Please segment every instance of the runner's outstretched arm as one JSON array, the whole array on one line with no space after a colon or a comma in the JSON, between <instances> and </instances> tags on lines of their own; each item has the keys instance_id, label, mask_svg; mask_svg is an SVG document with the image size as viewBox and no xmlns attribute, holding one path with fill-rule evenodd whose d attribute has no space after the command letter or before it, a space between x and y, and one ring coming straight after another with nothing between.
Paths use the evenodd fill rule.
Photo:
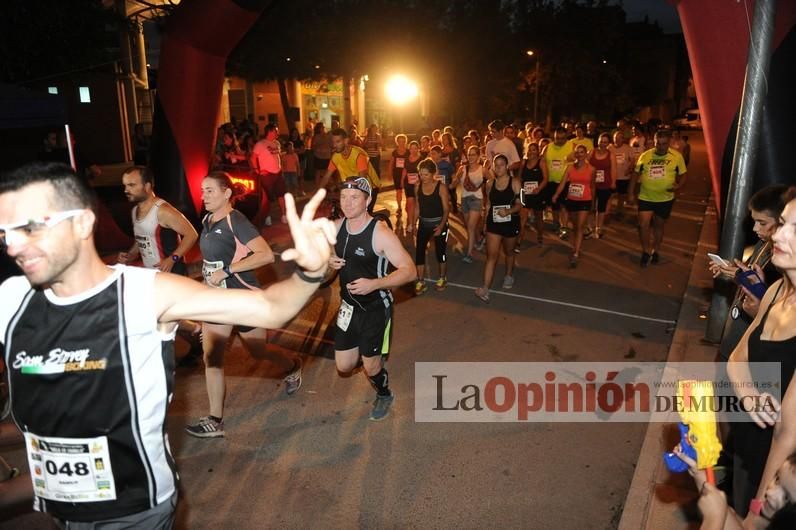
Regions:
<instances>
[{"instance_id":1,"label":"runner's outstretched arm","mask_svg":"<svg viewBox=\"0 0 796 530\"><path fill-rule=\"evenodd\" d=\"M160 322L172 322L186 319L267 328L281 327L298 313L320 284L303 279L295 272L287 279L272 285L263 290L223 289L212 288L184 277L168 274L158 274L156 278L155 297L156 309ZM320 189L305 207L300 218L296 212L294 200L290 193L285 196L287 218L295 246L283 252L282 257L283 261L294 261L311 278L322 278L326 271L336 235L334 223L324 218L314 219L315 212L326 193Z\"/></svg>"}]
</instances>

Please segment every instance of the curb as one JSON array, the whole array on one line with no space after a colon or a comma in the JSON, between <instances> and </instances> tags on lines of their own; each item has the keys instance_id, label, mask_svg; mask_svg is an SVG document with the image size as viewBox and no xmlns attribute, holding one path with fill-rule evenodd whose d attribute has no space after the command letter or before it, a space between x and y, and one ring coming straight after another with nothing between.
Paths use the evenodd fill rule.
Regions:
<instances>
[{"instance_id":1,"label":"curb","mask_svg":"<svg viewBox=\"0 0 796 530\"><path fill-rule=\"evenodd\" d=\"M681 502L664 502L655 495L659 486L669 483L670 475L662 463L662 453L672 449L666 434L673 424L650 422L648 426L630 487L623 508L623 513L618 526L618 530L634 530L652 528L686 528L689 523L683 519ZM712 195L708 200L703 219L703 224L695 250L687 287L684 292L675 330L666 363L686 361L702 362L714 360L716 346L700 344L705 322L699 317L711 299L692 295L692 290L698 290L708 277L712 286L712 278L708 272L706 251L715 252L716 244L707 242L717 240L717 216ZM679 490L680 493L691 495L690 491ZM677 500L683 500L684 495L677 495ZM677 490L677 485L666 485ZM700 330L698 336L693 329Z\"/></svg>"}]
</instances>

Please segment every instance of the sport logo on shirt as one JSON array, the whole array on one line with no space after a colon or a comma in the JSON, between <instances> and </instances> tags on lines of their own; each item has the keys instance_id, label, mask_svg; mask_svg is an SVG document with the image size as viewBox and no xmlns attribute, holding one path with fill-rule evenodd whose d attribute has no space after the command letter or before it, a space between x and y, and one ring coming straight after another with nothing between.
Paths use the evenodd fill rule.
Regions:
<instances>
[{"instance_id":1,"label":"sport logo on shirt","mask_svg":"<svg viewBox=\"0 0 796 530\"><path fill-rule=\"evenodd\" d=\"M68 350L56 348L49 351L47 355L30 355L24 350L17 353L11 365L13 369L19 370L23 374L52 374L77 371L105 370L107 365L107 359L90 360L90 349Z\"/></svg>"}]
</instances>

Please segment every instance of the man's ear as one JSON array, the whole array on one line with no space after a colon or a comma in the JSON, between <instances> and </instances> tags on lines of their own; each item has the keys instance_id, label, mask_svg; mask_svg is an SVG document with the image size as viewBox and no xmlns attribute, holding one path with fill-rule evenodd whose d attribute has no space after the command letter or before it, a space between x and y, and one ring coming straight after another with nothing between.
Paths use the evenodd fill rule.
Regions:
<instances>
[{"instance_id":1,"label":"man's ear","mask_svg":"<svg viewBox=\"0 0 796 530\"><path fill-rule=\"evenodd\" d=\"M78 235L82 239L89 239L93 234L97 219L96 215L92 209L86 209L83 213L75 217L73 223Z\"/></svg>"}]
</instances>

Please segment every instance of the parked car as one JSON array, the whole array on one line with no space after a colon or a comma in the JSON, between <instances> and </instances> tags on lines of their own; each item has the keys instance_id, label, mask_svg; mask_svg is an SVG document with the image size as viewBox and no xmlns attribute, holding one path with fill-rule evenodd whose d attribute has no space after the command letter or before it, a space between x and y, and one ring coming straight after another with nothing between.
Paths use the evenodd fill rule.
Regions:
<instances>
[{"instance_id":1,"label":"parked car","mask_svg":"<svg viewBox=\"0 0 796 530\"><path fill-rule=\"evenodd\" d=\"M689 129L701 129L702 127L701 118L699 109L688 109L683 113L681 117L674 120L673 123L674 127Z\"/></svg>"}]
</instances>

